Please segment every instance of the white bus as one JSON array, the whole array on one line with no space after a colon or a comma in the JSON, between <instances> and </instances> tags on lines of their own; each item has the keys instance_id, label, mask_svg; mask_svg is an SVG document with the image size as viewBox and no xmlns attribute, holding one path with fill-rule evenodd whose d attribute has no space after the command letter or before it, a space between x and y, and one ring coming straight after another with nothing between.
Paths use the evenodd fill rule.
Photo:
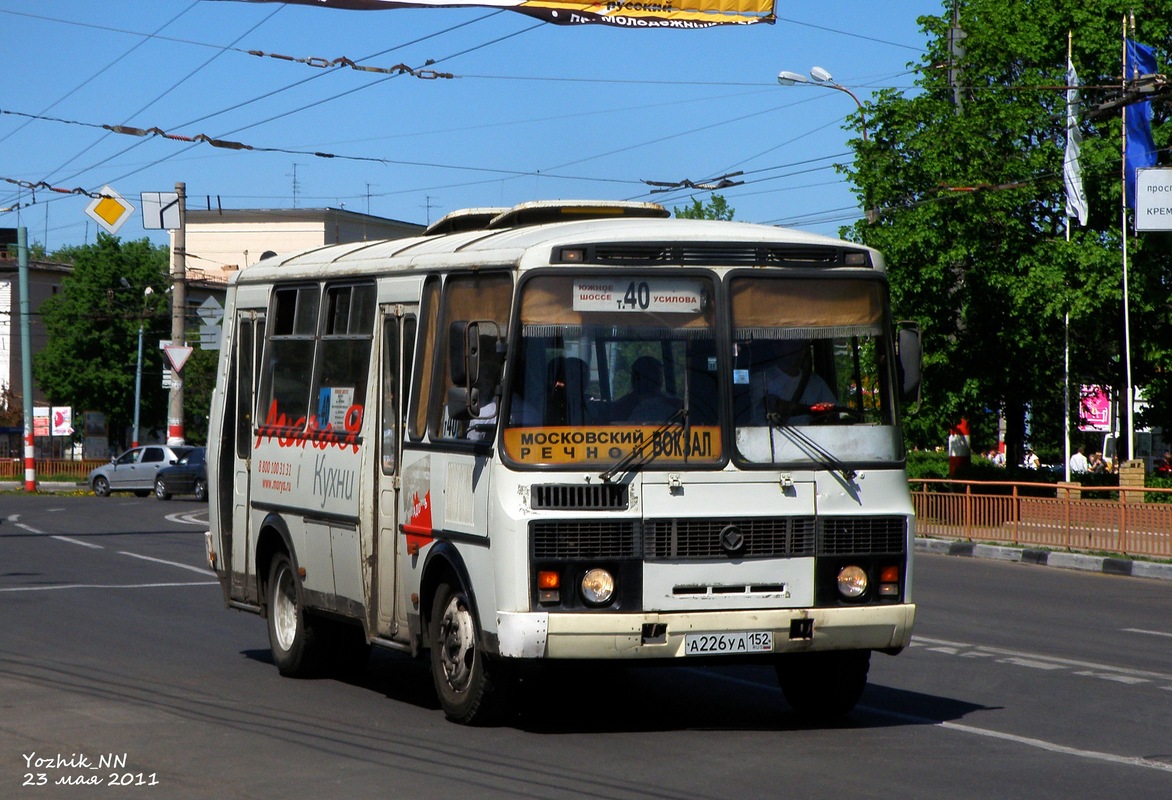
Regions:
<instances>
[{"instance_id":1,"label":"white bus","mask_svg":"<svg viewBox=\"0 0 1172 800\"><path fill-rule=\"evenodd\" d=\"M892 320L881 254L859 245L768 226L679 219L655 204L562 202L457 212L415 238L328 246L265 260L236 274L229 286L208 450L211 526L206 545L228 606L266 617L274 662L284 676L364 665L372 645L429 657L438 697L448 719L468 724L497 707L518 667L554 660L612 660L661 664L747 661L774 664L786 699L800 713L825 717L849 712L865 687L871 651L897 654L911 638L913 521L898 410L919 395L919 331Z\"/></svg>"}]
</instances>

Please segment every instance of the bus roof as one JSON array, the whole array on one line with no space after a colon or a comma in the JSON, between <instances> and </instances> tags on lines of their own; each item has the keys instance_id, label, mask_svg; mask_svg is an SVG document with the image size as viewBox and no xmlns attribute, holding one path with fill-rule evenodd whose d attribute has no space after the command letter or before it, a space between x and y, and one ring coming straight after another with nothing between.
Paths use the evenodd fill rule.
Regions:
<instances>
[{"instance_id":1,"label":"bus roof","mask_svg":"<svg viewBox=\"0 0 1172 800\"><path fill-rule=\"evenodd\" d=\"M884 269L882 258L871 248L826 236L755 223L671 218L666 209L655 204L594 201L546 201L522 204L511 209L483 208L454 212L432 225L424 235L397 239L328 245L268 258L233 275L232 282L242 284L323 276L327 274L362 274L484 266L535 267L557 262L596 266L656 267L705 266L798 266ZM559 259L554 248L560 253L576 250Z\"/></svg>"}]
</instances>

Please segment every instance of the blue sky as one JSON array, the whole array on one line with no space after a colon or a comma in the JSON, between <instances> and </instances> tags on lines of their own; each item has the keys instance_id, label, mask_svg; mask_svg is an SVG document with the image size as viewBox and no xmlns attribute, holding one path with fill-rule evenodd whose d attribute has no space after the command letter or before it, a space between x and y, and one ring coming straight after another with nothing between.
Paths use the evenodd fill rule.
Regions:
<instances>
[{"instance_id":1,"label":"blue sky","mask_svg":"<svg viewBox=\"0 0 1172 800\"><path fill-rule=\"evenodd\" d=\"M30 240L55 248L94 240L98 227L84 214L90 198L41 190L34 197L10 180L95 191L108 184L138 207L140 192L172 192L177 181L186 183L189 208L282 208L339 207L422 224L459 208L561 198L639 199L679 207L709 196L697 191L654 193L644 181L703 181L741 170L745 184L721 191L740 220L778 224L831 235L860 216L857 201L833 165L850 159L844 119L857 108L846 94L826 88L778 86L777 71L822 67L864 100L881 87L913 88L907 65L920 59L926 43L916 18L945 12L942 0L778 2L776 24L687 31L555 26L512 12L489 9L405 9L360 12L295 5L207 0L0 0L7 66L0 77L0 206L24 206L0 215L0 227L27 226ZM378 68L408 67L454 77L419 77L323 68L245 52L251 50L303 59L348 59ZM123 125L243 143L253 151L109 133L101 125ZM144 230L137 212L118 235L166 243L163 232Z\"/></svg>"}]
</instances>

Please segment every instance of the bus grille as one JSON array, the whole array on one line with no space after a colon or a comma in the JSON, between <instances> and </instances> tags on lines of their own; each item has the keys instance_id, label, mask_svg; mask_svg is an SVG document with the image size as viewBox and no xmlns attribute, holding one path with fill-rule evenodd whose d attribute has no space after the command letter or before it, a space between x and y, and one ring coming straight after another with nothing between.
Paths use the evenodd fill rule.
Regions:
<instances>
[{"instance_id":1,"label":"bus grille","mask_svg":"<svg viewBox=\"0 0 1172 800\"><path fill-rule=\"evenodd\" d=\"M754 558L802 556L814 555L815 543L815 517L784 517L779 518L707 519L657 519L647 520L644 527L644 556L648 559L702 559L725 558L730 556ZM722 531L734 524L743 538L743 546L730 554L722 545Z\"/></svg>"},{"instance_id":2,"label":"bus grille","mask_svg":"<svg viewBox=\"0 0 1172 800\"><path fill-rule=\"evenodd\" d=\"M530 532L533 557L537 559L617 558L637 556L639 552L639 519L621 519L617 520L581 520L535 521L530 523Z\"/></svg>"},{"instance_id":3,"label":"bus grille","mask_svg":"<svg viewBox=\"0 0 1172 800\"><path fill-rule=\"evenodd\" d=\"M628 486L624 484L589 484L563 485L549 484L547 485L533 485L531 493L531 507L536 510L624 510L628 508Z\"/></svg>"},{"instance_id":4,"label":"bus grille","mask_svg":"<svg viewBox=\"0 0 1172 800\"><path fill-rule=\"evenodd\" d=\"M534 521L530 523L531 548L534 559L625 558L642 556L648 560L707 560L733 558L811 557L817 555L866 555L901 554L905 552L907 523L904 517L806 517L708 519L702 518L591 520ZM731 524L744 540L742 545L730 551L726 549L723 534Z\"/></svg>"},{"instance_id":5,"label":"bus grille","mask_svg":"<svg viewBox=\"0 0 1172 800\"><path fill-rule=\"evenodd\" d=\"M907 524L906 518L899 516L885 517L823 517L819 519L819 532L818 553L822 555L901 554L905 552Z\"/></svg>"}]
</instances>

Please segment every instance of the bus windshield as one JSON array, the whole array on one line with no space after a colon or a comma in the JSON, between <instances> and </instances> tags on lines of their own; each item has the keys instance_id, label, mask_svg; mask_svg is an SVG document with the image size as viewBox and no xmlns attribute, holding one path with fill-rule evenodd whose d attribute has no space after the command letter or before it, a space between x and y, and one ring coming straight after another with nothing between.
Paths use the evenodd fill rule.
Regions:
<instances>
[{"instance_id":1,"label":"bus windshield","mask_svg":"<svg viewBox=\"0 0 1172 800\"><path fill-rule=\"evenodd\" d=\"M632 275L623 278L543 275L525 282L520 301L520 339L513 353L511 388L504 439L507 457L521 464L607 464L641 446L658 462L713 463L723 460L720 431L721 409L715 328L716 312L712 279L705 274L674 277Z\"/></svg>"},{"instance_id":2,"label":"bus windshield","mask_svg":"<svg viewBox=\"0 0 1172 800\"><path fill-rule=\"evenodd\" d=\"M503 440L506 456L520 465L605 465L638 450L658 466L710 466L731 456L744 465L823 466L841 461L890 462L902 455L895 433L888 337L884 337L885 286L878 280L732 276L726 296L729 326L719 326L714 278L701 272L661 276L627 275L621 278L554 275L539 275L524 283L519 304L520 338L511 349L511 386ZM731 453L722 438L722 431L734 434Z\"/></svg>"},{"instance_id":3,"label":"bus windshield","mask_svg":"<svg viewBox=\"0 0 1172 800\"><path fill-rule=\"evenodd\" d=\"M902 451L894 435L894 415L888 346L884 331L884 294L882 284L871 279L735 278L730 285L733 366L732 370L733 408L737 457L754 464L836 460L880 462L895 460Z\"/></svg>"}]
</instances>

